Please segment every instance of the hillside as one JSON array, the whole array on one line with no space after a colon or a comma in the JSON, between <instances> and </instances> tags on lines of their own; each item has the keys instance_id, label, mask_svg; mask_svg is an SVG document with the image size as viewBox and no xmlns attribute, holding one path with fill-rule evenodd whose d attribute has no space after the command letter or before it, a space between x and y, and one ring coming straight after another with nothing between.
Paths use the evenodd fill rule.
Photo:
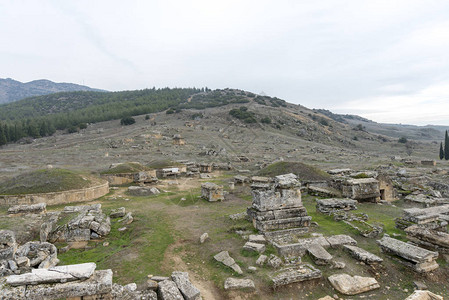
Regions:
<instances>
[{"instance_id":1,"label":"hillside","mask_svg":"<svg viewBox=\"0 0 449 300\"><path fill-rule=\"evenodd\" d=\"M31 97L44 95L61 92L78 91L102 91L100 90L91 88L87 86L70 83L56 83L49 80L42 79L40 80L36 80L24 83L8 78L4 79L0 78L0 103L7 103L12 102L26 98Z\"/></svg>"}]
</instances>

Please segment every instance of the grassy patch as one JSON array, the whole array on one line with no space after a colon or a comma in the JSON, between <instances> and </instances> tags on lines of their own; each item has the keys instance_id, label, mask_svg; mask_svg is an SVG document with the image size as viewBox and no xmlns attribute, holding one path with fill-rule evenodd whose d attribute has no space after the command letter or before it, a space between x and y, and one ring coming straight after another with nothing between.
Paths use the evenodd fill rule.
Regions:
<instances>
[{"instance_id":1,"label":"grassy patch","mask_svg":"<svg viewBox=\"0 0 449 300\"><path fill-rule=\"evenodd\" d=\"M62 169L42 169L19 176L0 183L0 194L12 195L23 194L42 193L57 192L88 187L91 182L88 178L79 173L73 171Z\"/></svg>"}]
</instances>

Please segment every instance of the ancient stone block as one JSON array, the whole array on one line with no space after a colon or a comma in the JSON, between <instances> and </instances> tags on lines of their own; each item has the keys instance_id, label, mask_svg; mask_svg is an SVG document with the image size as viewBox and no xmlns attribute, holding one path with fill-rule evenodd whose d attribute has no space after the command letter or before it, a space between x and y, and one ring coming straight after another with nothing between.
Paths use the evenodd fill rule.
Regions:
<instances>
[{"instance_id":1,"label":"ancient stone block","mask_svg":"<svg viewBox=\"0 0 449 300\"><path fill-rule=\"evenodd\" d=\"M375 289L381 287L378 283L374 278L368 277L355 276L351 276L347 274L335 274L327 278L333 287L341 293L347 295L355 295Z\"/></svg>"},{"instance_id":2,"label":"ancient stone block","mask_svg":"<svg viewBox=\"0 0 449 300\"><path fill-rule=\"evenodd\" d=\"M244 250L255 252L262 253L264 252L266 247L265 246L264 244L255 243L251 242L246 242L244 246L243 247Z\"/></svg>"},{"instance_id":3,"label":"ancient stone block","mask_svg":"<svg viewBox=\"0 0 449 300\"><path fill-rule=\"evenodd\" d=\"M333 257L320 245L316 243L312 243L307 249L307 251L317 265L326 265L331 263Z\"/></svg>"},{"instance_id":4,"label":"ancient stone block","mask_svg":"<svg viewBox=\"0 0 449 300\"><path fill-rule=\"evenodd\" d=\"M165 300L184 300L183 296L174 282L169 280L165 280L158 283L158 299Z\"/></svg>"},{"instance_id":5,"label":"ancient stone block","mask_svg":"<svg viewBox=\"0 0 449 300\"><path fill-rule=\"evenodd\" d=\"M206 182L201 185L201 194L202 198L210 202L220 201L224 200L223 187L210 182Z\"/></svg>"},{"instance_id":6,"label":"ancient stone block","mask_svg":"<svg viewBox=\"0 0 449 300\"><path fill-rule=\"evenodd\" d=\"M38 204L24 205L19 205L13 206L8 209L8 214L33 213L36 214L45 213L46 211L46 203L36 203Z\"/></svg>"},{"instance_id":7,"label":"ancient stone block","mask_svg":"<svg viewBox=\"0 0 449 300\"><path fill-rule=\"evenodd\" d=\"M227 290L235 290L254 291L255 289L255 285L253 281L249 279L243 279L227 278L224 284L224 289Z\"/></svg>"},{"instance_id":8,"label":"ancient stone block","mask_svg":"<svg viewBox=\"0 0 449 300\"><path fill-rule=\"evenodd\" d=\"M278 271L273 274L272 279L273 284L274 288L278 288L278 287L293 283L299 282L321 278L322 275L321 271L309 264L302 264L297 266L285 268Z\"/></svg>"},{"instance_id":9,"label":"ancient stone block","mask_svg":"<svg viewBox=\"0 0 449 300\"><path fill-rule=\"evenodd\" d=\"M356 246L350 245L344 245L343 248L346 251L353 257L360 261L365 262L363 263L370 264L379 263L383 262L383 259L363 249Z\"/></svg>"},{"instance_id":10,"label":"ancient stone block","mask_svg":"<svg viewBox=\"0 0 449 300\"><path fill-rule=\"evenodd\" d=\"M171 274L171 278L178 288L183 296L185 300L197 300L201 299L201 297L199 289L197 288L190 282L188 273L186 272L182 272L176 271Z\"/></svg>"},{"instance_id":11,"label":"ancient stone block","mask_svg":"<svg viewBox=\"0 0 449 300\"><path fill-rule=\"evenodd\" d=\"M231 257L229 255L228 251L222 251L214 256L214 259L220 262L229 267L239 274L243 274L243 273L239 265L236 264L235 260Z\"/></svg>"}]
</instances>

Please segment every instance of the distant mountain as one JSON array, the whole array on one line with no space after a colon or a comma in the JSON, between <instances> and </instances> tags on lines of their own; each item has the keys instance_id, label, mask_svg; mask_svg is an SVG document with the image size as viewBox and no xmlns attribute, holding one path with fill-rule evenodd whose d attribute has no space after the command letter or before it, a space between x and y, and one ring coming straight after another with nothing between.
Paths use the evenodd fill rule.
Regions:
<instances>
[{"instance_id":1,"label":"distant mountain","mask_svg":"<svg viewBox=\"0 0 449 300\"><path fill-rule=\"evenodd\" d=\"M50 94L59 92L82 91L102 91L102 90L90 88L91 87L70 83L56 83L49 80L42 79L29 82L25 83L8 78L4 79L0 78L0 104L5 103L13 102L19 100L30 97Z\"/></svg>"}]
</instances>

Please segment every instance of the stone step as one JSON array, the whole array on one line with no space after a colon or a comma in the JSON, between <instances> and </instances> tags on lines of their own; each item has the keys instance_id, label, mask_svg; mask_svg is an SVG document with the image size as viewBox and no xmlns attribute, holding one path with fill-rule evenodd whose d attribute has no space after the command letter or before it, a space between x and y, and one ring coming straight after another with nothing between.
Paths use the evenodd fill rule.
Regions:
<instances>
[{"instance_id":1,"label":"stone step","mask_svg":"<svg viewBox=\"0 0 449 300\"><path fill-rule=\"evenodd\" d=\"M299 227L305 227L309 226L311 221L311 217L309 216L305 216L303 217L299 217L283 219L276 220L262 221L255 221L255 225L256 229L257 229L264 232L265 231L272 231L292 228Z\"/></svg>"}]
</instances>

